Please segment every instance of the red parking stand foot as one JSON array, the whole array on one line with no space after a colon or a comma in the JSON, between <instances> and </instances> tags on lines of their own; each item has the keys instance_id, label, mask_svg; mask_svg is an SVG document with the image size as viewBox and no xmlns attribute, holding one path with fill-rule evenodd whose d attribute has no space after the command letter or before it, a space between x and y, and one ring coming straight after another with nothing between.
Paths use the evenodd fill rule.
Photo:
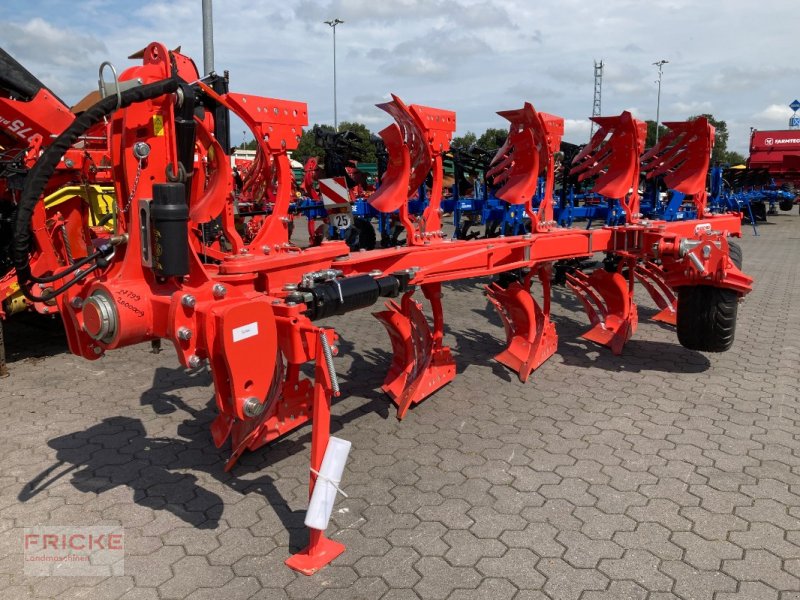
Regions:
<instances>
[{"instance_id":1,"label":"red parking stand foot","mask_svg":"<svg viewBox=\"0 0 800 600\"><path fill-rule=\"evenodd\" d=\"M330 437L330 407L331 397L338 389L335 374L329 370L323 350L324 341L320 338L326 335L326 331L320 328L317 340L315 358L315 378L313 394L313 412L311 450L311 471L309 489L309 498L314 487ZM314 574L344 552L345 545L325 537L324 531L309 528L309 543L306 548L288 558L284 563L290 568L306 575ZM331 329L331 339L333 334Z\"/></svg>"},{"instance_id":2,"label":"red parking stand foot","mask_svg":"<svg viewBox=\"0 0 800 600\"><path fill-rule=\"evenodd\" d=\"M285 563L288 567L305 575L309 576L314 574L344 552L346 546L324 536L324 532L317 530L310 529L310 538L309 545L304 549L288 558Z\"/></svg>"}]
</instances>

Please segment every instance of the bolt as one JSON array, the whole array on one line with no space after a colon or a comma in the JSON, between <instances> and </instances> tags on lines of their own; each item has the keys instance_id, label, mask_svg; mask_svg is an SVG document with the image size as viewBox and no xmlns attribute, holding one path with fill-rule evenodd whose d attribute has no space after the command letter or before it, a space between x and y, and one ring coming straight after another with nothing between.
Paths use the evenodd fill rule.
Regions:
<instances>
[{"instance_id":1,"label":"bolt","mask_svg":"<svg viewBox=\"0 0 800 600\"><path fill-rule=\"evenodd\" d=\"M244 402L242 408L245 415L249 417L255 417L261 414L266 407L265 403L261 403L256 397L248 397Z\"/></svg>"},{"instance_id":2,"label":"bolt","mask_svg":"<svg viewBox=\"0 0 800 600\"><path fill-rule=\"evenodd\" d=\"M711 247L707 245L705 245L702 250L703 257L707 259L708 258L710 257L711 251Z\"/></svg>"},{"instance_id":3,"label":"bolt","mask_svg":"<svg viewBox=\"0 0 800 600\"><path fill-rule=\"evenodd\" d=\"M192 335L192 331L186 327L180 327L177 331L177 338L183 341L187 341L191 339Z\"/></svg>"},{"instance_id":4,"label":"bolt","mask_svg":"<svg viewBox=\"0 0 800 600\"><path fill-rule=\"evenodd\" d=\"M200 366L202 361L201 360L197 355L192 355L188 357L187 362L188 366L192 368L196 368Z\"/></svg>"},{"instance_id":5,"label":"bolt","mask_svg":"<svg viewBox=\"0 0 800 600\"><path fill-rule=\"evenodd\" d=\"M95 355L100 355L102 352L102 348L101 348L98 346L92 346L92 350Z\"/></svg>"},{"instance_id":6,"label":"bolt","mask_svg":"<svg viewBox=\"0 0 800 600\"><path fill-rule=\"evenodd\" d=\"M270 252L270 250L269 246L265 245L264 244L261 249L264 254L269 254Z\"/></svg>"},{"instance_id":7,"label":"bolt","mask_svg":"<svg viewBox=\"0 0 800 600\"><path fill-rule=\"evenodd\" d=\"M50 310L49 307L43 307L43 311L42 309L43 314L49 314Z\"/></svg>"},{"instance_id":8,"label":"bolt","mask_svg":"<svg viewBox=\"0 0 800 600\"><path fill-rule=\"evenodd\" d=\"M74 161L71 159L67 159L63 162L65 162L65 166L68 168L73 168L74 166Z\"/></svg>"},{"instance_id":9,"label":"bolt","mask_svg":"<svg viewBox=\"0 0 800 600\"><path fill-rule=\"evenodd\" d=\"M297 290L297 286L298 285L289 283L284 285L284 290L289 291L293 291Z\"/></svg>"},{"instance_id":10,"label":"bolt","mask_svg":"<svg viewBox=\"0 0 800 600\"><path fill-rule=\"evenodd\" d=\"M76 297L71 300L70 305L75 309L81 309L83 305L83 299L79 297Z\"/></svg>"},{"instance_id":11,"label":"bolt","mask_svg":"<svg viewBox=\"0 0 800 600\"><path fill-rule=\"evenodd\" d=\"M196 300L194 296L190 294L186 294L182 297L181 302L182 306L189 308L194 308L196 304Z\"/></svg>"},{"instance_id":12,"label":"bolt","mask_svg":"<svg viewBox=\"0 0 800 600\"><path fill-rule=\"evenodd\" d=\"M226 286L218 283L213 285L212 292L214 298L219 299L224 298L227 292Z\"/></svg>"}]
</instances>

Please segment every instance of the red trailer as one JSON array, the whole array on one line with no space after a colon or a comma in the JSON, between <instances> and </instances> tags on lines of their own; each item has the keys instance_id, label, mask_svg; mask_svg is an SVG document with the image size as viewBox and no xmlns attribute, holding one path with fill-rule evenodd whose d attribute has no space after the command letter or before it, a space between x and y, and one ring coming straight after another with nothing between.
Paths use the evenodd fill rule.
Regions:
<instances>
[{"instance_id":1,"label":"red trailer","mask_svg":"<svg viewBox=\"0 0 800 600\"><path fill-rule=\"evenodd\" d=\"M800 130L796 129L781 130L752 131L750 143L750 154L747 164L749 170L765 173L784 191L795 193L800 189ZM784 198L780 200L780 209L786 211L791 210L793 206L798 200L798 195L794 199Z\"/></svg>"},{"instance_id":2,"label":"red trailer","mask_svg":"<svg viewBox=\"0 0 800 600\"><path fill-rule=\"evenodd\" d=\"M773 130L765 131L753 130L750 142L750 155L748 161L748 167L752 169L765 168L775 179L777 184L787 183L796 185L800 183L800 130L789 129L791 130Z\"/></svg>"}]
</instances>

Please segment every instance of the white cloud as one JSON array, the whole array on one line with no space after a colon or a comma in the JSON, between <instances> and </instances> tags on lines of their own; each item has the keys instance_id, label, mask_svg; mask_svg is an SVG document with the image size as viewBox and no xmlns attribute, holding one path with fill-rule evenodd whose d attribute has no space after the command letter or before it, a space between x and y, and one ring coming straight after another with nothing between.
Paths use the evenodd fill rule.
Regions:
<instances>
[{"instance_id":1,"label":"white cloud","mask_svg":"<svg viewBox=\"0 0 800 600\"><path fill-rule=\"evenodd\" d=\"M587 142L592 123L589 119L565 119L564 125L565 129L564 140L573 143L583 144Z\"/></svg>"},{"instance_id":2,"label":"white cloud","mask_svg":"<svg viewBox=\"0 0 800 600\"><path fill-rule=\"evenodd\" d=\"M691 101L687 102L679 101L671 105L672 110L676 113L685 115L684 119L694 115L707 113L709 114L713 114L713 104L709 101Z\"/></svg>"},{"instance_id":3,"label":"white cloud","mask_svg":"<svg viewBox=\"0 0 800 600\"><path fill-rule=\"evenodd\" d=\"M794 113L788 105L772 104L752 116L757 119L783 124L787 124L789 119Z\"/></svg>"}]
</instances>

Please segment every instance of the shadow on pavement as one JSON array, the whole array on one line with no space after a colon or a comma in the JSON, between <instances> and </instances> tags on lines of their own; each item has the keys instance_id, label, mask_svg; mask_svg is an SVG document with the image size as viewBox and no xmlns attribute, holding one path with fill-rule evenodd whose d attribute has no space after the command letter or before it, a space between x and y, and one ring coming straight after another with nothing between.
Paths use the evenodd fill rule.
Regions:
<instances>
[{"instance_id":1,"label":"shadow on pavement","mask_svg":"<svg viewBox=\"0 0 800 600\"><path fill-rule=\"evenodd\" d=\"M211 377L206 370L191 372L181 367L175 368L159 367L155 372L152 387L141 395L140 402L160 416L182 411L188 418L179 424L174 438L148 436L141 419L125 416L111 416L90 428L50 439L47 445L56 451L56 462L28 482L18 494L20 502L29 501L66 476L70 476L70 483L81 492L100 494L121 485L134 490L134 503L155 510L166 510L197 529L215 529L223 516L224 502L220 496L204 487L195 475L179 471L191 470L205 472L231 489L243 494L258 493L265 498L289 533L289 551L296 552L307 544L307 531L303 524L306 510L292 510L270 476L262 471L295 454L308 452L311 438L310 425L302 426L300 433L282 438L255 452L245 454L230 474L223 470L229 450L214 448L209 427L217 414L213 399L201 410L189 405L173 391L205 384L211 386ZM365 357L353 351L350 343L343 340L342 347L353 360L344 388L350 392L375 397L370 401L332 419L331 430L334 434L347 423L371 411L388 419L390 404L375 388L381 384L380 371L374 368L375 362L389 363L388 354L377 349ZM256 478L243 478L254 473L262 473Z\"/></svg>"},{"instance_id":2,"label":"shadow on pavement","mask_svg":"<svg viewBox=\"0 0 800 600\"><path fill-rule=\"evenodd\" d=\"M47 316L31 312L24 312L10 316L3 323L6 352L6 362L10 364L25 360L37 361L44 358L68 352L68 348L66 336L61 318L57 315Z\"/></svg>"}]
</instances>

